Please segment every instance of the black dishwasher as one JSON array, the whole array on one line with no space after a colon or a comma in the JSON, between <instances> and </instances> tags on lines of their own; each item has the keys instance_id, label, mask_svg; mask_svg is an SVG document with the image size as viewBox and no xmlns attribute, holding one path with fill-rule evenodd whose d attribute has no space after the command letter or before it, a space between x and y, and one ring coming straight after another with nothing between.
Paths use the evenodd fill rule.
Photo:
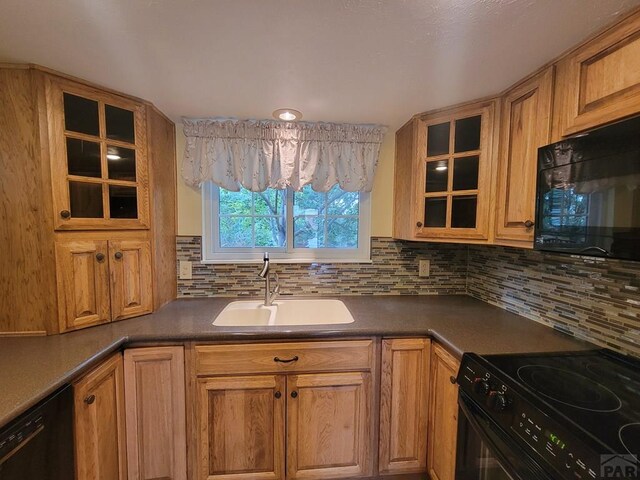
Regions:
<instances>
[{"instance_id":1,"label":"black dishwasher","mask_svg":"<svg viewBox=\"0 0 640 480\"><path fill-rule=\"evenodd\" d=\"M73 433L73 399L71 387L67 386L53 394L0 430L0 480L72 480L74 476Z\"/></svg>"}]
</instances>

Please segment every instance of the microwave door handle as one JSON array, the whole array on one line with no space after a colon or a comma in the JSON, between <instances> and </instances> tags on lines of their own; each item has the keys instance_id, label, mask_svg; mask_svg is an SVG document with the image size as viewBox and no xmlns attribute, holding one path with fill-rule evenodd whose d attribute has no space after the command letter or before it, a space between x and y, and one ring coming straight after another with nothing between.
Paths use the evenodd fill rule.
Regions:
<instances>
[{"instance_id":1,"label":"microwave door handle","mask_svg":"<svg viewBox=\"0 0 640 480\"><path fill-rule=\"evenodd\" d=\"M527 475L523 478L518 470L508 459L501 448L496 443L486 432L486 428L481 425L479 419L481 413L472 412L460 394L458 403L461 411L473 430L487 446L491 452L496 456L500 463L507 472L509 476L515 480L553 480L553 477L546 474L538 467L534 469L532 465L533 461L529 462L525 462L527 469ZM503 434L488 426L494 433L504 443L506 448L513 452L515 457L526 459L529 455L522 449L509 440L505 438Z\"/></svg>"},{"instance_id":2,"label":"microwave door handle","mask_svg":"<svg viewBox=\"0 0 640 480\"><path fill-rule=\"evenodd\" d=\"M590 246L582 249L577 252L580 253L586 253L594 250L604 254L611 257L611 253L607 250L601 247L595 246Z\"/></svg>"}]
</instances>

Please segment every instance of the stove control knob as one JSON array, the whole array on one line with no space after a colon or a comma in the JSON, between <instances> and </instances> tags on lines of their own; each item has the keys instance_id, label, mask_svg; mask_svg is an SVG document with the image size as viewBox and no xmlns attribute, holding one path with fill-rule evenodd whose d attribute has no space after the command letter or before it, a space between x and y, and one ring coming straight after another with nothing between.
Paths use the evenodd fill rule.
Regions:
<instances>
[{"instance_id":1,"label":"stove control knob","mask_svg":"<svg viewBox=\"0 0 640 480\"><path fill-rule=\"evenodd\" d=\"M475 378L474 381L474 391L477 393L484 395L488 395L491 391L491 387L489 383L486 379L482 378Z\"/></svg>"},{"instance_id":2,"label":"stove control knob","mask_svg":"<svg viewBox=\"0 0 640 480\"><path fill-rule=\"evenodd\" d=\"M492 399L492 406L493 410L500 412L506 410L509 405L509 399L504 393L500 392L494 392L489 393Z\"/></svg>"}]
</instances>

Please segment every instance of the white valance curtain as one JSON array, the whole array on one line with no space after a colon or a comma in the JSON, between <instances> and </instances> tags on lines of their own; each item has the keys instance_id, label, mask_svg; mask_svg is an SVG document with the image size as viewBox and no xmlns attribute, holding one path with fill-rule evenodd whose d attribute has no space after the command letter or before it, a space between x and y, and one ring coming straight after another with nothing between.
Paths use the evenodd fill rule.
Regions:
<instances>
[{"instance_id":1,"label":"white valance curtain","mask_svg":"<svg viewBox=\"0 0 640 480\"><path fill-rule=\"evenodd\" d=\"M309 183L315 191L328 191L338 183L343 190L368 192L372 189L381 143L387 128L379 125L369 125L299 122L286 122L271 120L243 120L210 118L204 119L183 118L186 142L182 172L183 178L189 185L198 186L208 180L225 189L237 191L242 187L257 192L270 188L283 189L288 187L299 190Z\"/></svg>"}]
</instances>

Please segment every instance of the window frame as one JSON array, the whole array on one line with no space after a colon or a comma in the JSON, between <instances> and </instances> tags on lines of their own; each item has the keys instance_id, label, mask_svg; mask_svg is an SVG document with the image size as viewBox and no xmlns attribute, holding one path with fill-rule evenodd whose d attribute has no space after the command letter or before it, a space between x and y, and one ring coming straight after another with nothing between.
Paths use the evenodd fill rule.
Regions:
<instances>
[{"instance_id":1,"label":"window frame","mask_svg":"<svg viewBox=\"0 0 640 480\"><path fill-rule=\"evenodd\" d=\"M224 248L220 247L219 222L219 187L211 182L205 182L202 186L202 223L203 227L202 244L202 264L252 263L262 263L264 252L269 252L270 258L275 263L370 263L371 237L370 231L371 219L370 193L364 192L359 192L358 240L358 248L294 248L288 239L293 239L293 201L294 191L288 187L286 191L285 216L287 228L287 244L286 248L270 247L252 247Z\"/></svg>"}]
</instances>

